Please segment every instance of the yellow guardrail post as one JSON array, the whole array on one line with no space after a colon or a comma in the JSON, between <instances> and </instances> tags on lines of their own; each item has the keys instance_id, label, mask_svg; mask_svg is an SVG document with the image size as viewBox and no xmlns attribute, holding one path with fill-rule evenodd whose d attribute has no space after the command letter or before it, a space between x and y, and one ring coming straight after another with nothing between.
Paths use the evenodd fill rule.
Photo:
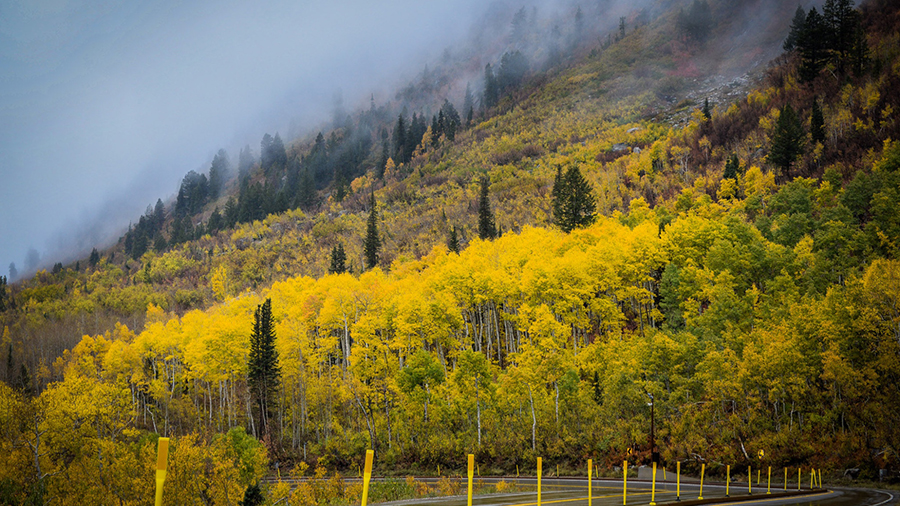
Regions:
<instances>
[{"instance_id":1,"label":"yellow guardrail post","mask_svg":"<svg viewBox=\"0 0 900 506\"><path fill-rule=\"evenodd\" d=\"M730 497L730 465L726 465L726 497Z\"/></svg>"},{"instance_id":2,"label":"yellow guardrail post","mask_svg":"<svg viewBox=\"0 0 900 506\"><path fill-rule=\"evenodd\" d=\"M801 488L802 476L801 467L798 467L798 483L797 490L799 491Z\"/></svg>"},{"instance_id":3,"label":"yellow guardrail post","mask_svg":"<svg viewBox=\"0 0 900 506\"><path fill-rule=\"evenodd\" d=\"M698 499L701 500L703 499L702 495L704 479L705 471L705 463L704 463L702 464L701 465L701 474L700 491Z\"/></svg>"},{"instance_id":4,"label":"yellow guardrail post","mask_svg":"<svg viewBox=\"0 0 900 506\"><path fill-rule=\"evenodd\" d=\"M587 463L588 473L588 506L592 506L592 459L588 459L588 465Z\"/></svg>"},{"instance_id":5,"label":"yellow guardrail post","mask_svg":"<svg viewBox=\"0 0 900 506\"><path fill-rule=\"evenodd\" d=\"M810 472L810 489L813 489L814 487L814 470L811 469Z\"/></svg>"},{"instance_id":6,"label":"yellow guardrail post","mask_svg":"<svg viewBox=\"0 0 900 506\"><path fill-rule=\"evenodd\" d=\"M676 461L676 498L679 502L680 500L680 461Z\"/></svg>"},{"instance_id":7,"label":"yellow guardrail post","mask_svg":"<svg viewBox=\"0 0 900 506\"><path fill-rule=\"evenodd\" d=\"M365 463L363 475L363 489L362 493L361 506L366 506L368 497L368 492L370 480L371 480L374 451L372 450L367 450L366 453Z\"/></svg>"},{"instance_id":8,"label":"yellow guardrail post","mask_svg":"<svg viewBox=\"0 0 900 506\"><path fill-rule=\"evenodd\" d=\"M651 499L650 506L656 506L655 499L656 481L657 463L653 461L652 466L652 478Z\"/></svg>"},{"instance_id":9,"label":"yellow guardrail post","mask_svg":"<svg viewBox=\"0 0 900 506\"><path fill-rule=\"evenodd\" d=\"M627 505L627 469L628 463L625 459L623 466L623 505Z\"/></svg>"},{"instance_id":10,"label":"yellow guardrail post","mask_svg":"<svg viewBox=\"0 0 900 506\"><path fill-rule=\"evenodd\" d=\"M761 484L760 483L760 479L761 469L758 469L757 478L757 485Z\"/></svg>"},{"instance_id":11,"label":"yellow guardrail post","mask_svg":"<svg viewBox=\"0 0 900 506\"><path fill-rule=\"evenodd\" d=\"M785 467L784 470L784 489L786 492L787 488L788 474L787 467Z\"/></svg>"},{"instance_id":12,"label":"yellow guardrail post","mask_svg":"<svg viewBox=\"0 0 900 506\"><path fill-rule=\"evenodd\" d=\"M469 453L468 458L468 472L467 470L468 478L468 485L467 502L467 506L472 506L473 483L474 463L474 455Z\"/></svg>"},{"instance_id":13,"label":"yellow guardrail post","mask_svg":"<svg viewBox=\"0 0 900 506\"><path fill-rule=\"evenodd\" d=\"M165 437L160 437L158 440L158 454L156 468L156 473L155 482L156 480L155 506L163 506L163 486L165 481L167 470L167 460L168 454L169 438Z\"/></svg>"},{"instance_id":14,"label":"yellow guardrail post","mask_svg":"<svg viewBox=\"0 0 900 506\"><path fill-rule=\"evenodd\" d=\"M769 466L768 469L767 491L767 494L771 495L771 466Z\"/></svg>"},{"instance_id":15,"label":"yellow guardrail post","mask_svg":"<svg viewBox=\"0 0 900 506\"><path fill-rule=\"evenodd\" d=\"M537 506L541 506L541 488L542 466L542 458L537 456Z\"/></svg>"},{"instance_id":16,"label":"yellow guardrail post","mask_svg":"<svg viewBox=\"0 0 900 506\"><path fill-rule=\"evenodd\" d=\"M748 494L752 496L752 466L748 466Z\"/></svg>"}]
</instances>

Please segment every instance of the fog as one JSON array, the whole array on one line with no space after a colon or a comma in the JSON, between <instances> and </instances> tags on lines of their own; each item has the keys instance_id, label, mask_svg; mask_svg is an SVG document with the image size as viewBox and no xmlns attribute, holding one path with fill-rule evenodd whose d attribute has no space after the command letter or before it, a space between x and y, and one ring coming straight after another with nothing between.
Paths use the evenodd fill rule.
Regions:
<instances>
[{"instance_id":1,"label":"fog","mask_svg":"<svg viewBox=\"0 0 900 506\"><path fill-rule=\"evenodd\" d=\"M186 2L167 0L153 2L109 1L24 0L0 2L0 272L5 274L11 261L25 275L27 251L37 249L42 267L70 258L117 236L156 199L173 195L186 171L207 168L214 152L224 146L235 160L238 146L250 144L258 154L259 140L265 132L285 132L292 126L295 134L327 117L336 90L341 89L348 106L439 55L443 48L461 39L484 4L475 0L457 0L453 2L389 1L352 1Z\"/></svg>"},{"instance_id":2,"label":"fog","mask_svg":"<svg viewBox=\"0 0 900 506\"><path fill-rule=\"evenodd\" d=\"M279 132L286 143L314 132L331 119L335 95L341 94L346 111L368 106L372 95L379 106L395 100L397 91L420 77L425 66L457 60L442 71L454 73L446 94L459 105L468 81L477 95L485 62L496 64L500 53L515 47L509 36L512 15L523 6L529 18L529 44L545 44L549 33L571 33L578 0L462 0L430 2L407 0L369 1L277 0L253 4L229 0L210 2L95 0L0 0L0 275L14 262L20 275L87 256L92 247L110 246L157 198L170 199L187 171L206 172L216 150L225 148L234 163L241 147L249 145L257 156L262 134ZM653 16L663 11L669 0L583 0L587 40L618 29L618 19L646 6ZM796 4L779 0L752 0L733 29L743 37L766 29L771 19L779 18L770 46L780 46L780 34ZM548 45L535 54L552 52Z\"/></svg>"}]
</instances>

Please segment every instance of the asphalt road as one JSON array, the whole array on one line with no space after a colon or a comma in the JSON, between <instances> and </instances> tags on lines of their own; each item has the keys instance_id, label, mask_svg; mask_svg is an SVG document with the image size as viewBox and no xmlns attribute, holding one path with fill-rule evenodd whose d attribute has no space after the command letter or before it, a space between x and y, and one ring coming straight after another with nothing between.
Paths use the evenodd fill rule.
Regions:
<instances>
[{"instance_id":1,"label":"asphalt road","mask_svg":"<svg viewBox=\"0 0 900 506\"><path fill-rule=\"evenodd\" d=\"M884 506L898 503L897 493L857 489L826 489L811 495L787 498L774 498L767 496L765 487L755 487L749 501L727 502L725 486L720 484L704 484L702 491L703 499L714 501L705 504L730 504L775 506L788 504L800 506ZM543 478L540 505L588 506L587 479ZM482 495L473 497L473 506L537 506L536 478L505 478L509 482L515 482L520 492ZM649 505L653 496L657 505L677 502L676 483L658 483L654 497L649 483L629 480L625 505ZM623 505L622 480L593 480L591 506ZM450 497L419 499L386 503L395 506L427 505L432 506L467 506L466 495ZM681 503L689 503L700 498L700 487L698 483L681 483L680 497ZM738 495L746 496L747 489L733 483L729 490L733 499ZM501 478L475 478L487 484L497 483ZM773 494L782 491L773 489Z\"/></svg>"}]
</instances>

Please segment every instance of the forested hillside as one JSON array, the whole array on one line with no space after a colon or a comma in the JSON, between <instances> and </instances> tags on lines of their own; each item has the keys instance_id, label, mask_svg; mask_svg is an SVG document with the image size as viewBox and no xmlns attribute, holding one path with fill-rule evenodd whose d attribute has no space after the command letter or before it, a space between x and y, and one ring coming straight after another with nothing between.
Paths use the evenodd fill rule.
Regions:
<instances>
[{"instance_id":1,"label":"forested hillside","mask_svg":"<svg viewBox=\"0 0 900 506\"><path fill-rule=\"evenodd\" d=\"M611 467L630 451L648 460L649 396L654 398L658 444L664 460L715 473L750 462L762 448L772 466L859 467L867 478L886 468L896 477L900 430L900 257L900 126L895 117L900 100L900 9L890 1L831 1L799 8L779 2L663 2L623 15L611 30L571 39L596 12L576 9L553 45L518 39L532 21L554 38L553 24L514 10L509 26L509 49L487 64L467 54L456 63L477 66L479 77L454 106L437 76L453 75L450 66L423 72L423 81L397 92L396 102L336 116L333 129L285 144L279 135L263 137L258 161L246 147L234 168L221 150L207 174L188 173L173 204L157 203L109 250L0 289L3 335L0 493L14 503L37 497L75 503L136 502L149 487L156 437L174 437L172 491L228 504L266 473L270 463L353 470L370 447L383 469L419 471L459 466L466 452L497 472L531 467L534 457L578 468L587 457Z\"/></svg>"}]
</instances>

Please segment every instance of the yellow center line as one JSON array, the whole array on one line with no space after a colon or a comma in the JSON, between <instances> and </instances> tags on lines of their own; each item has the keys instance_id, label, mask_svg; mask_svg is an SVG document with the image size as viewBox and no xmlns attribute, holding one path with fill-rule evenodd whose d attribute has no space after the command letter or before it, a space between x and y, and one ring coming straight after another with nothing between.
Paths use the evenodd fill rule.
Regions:
<instances>
[{"instance_id":1,"label":"yellow center line","mask_svg":"<svg viewBox=\"0 0 900 506\"><path fill-rule=\"evenodd\" d=\"M773 502L796 498L803 498L801 499L813 498L830 495L834 492L829 490L821 493L807 495L782 497L778 498L764 499L753 500L749 499L746 502L751 504ZM736 503L733 500L732 502L720 503L714 503L709 506L728 505L732 505ZM744 502L741 502L742 505Z\"/></svg>"},{"instance_id":2,"label":"yellow center line","mask_svg":"<svg viewBox=\"0 0 900 506\"><path fill-rule=\"evenodd\" d=\"M584 497L554 500L548 501L542 499L541 504L550 504L570 502L581 501L587 501L587 496ZM539 504L536 501L534 502L505 505L503 506L531 506ZM622 496L618 494L613 495L594 496L594 499L609 498L617 498ZM639 493L629 494L628 497L632 497L642 495L649 495L650 491L645 493Z\"/></svg>"}]
</instances>

